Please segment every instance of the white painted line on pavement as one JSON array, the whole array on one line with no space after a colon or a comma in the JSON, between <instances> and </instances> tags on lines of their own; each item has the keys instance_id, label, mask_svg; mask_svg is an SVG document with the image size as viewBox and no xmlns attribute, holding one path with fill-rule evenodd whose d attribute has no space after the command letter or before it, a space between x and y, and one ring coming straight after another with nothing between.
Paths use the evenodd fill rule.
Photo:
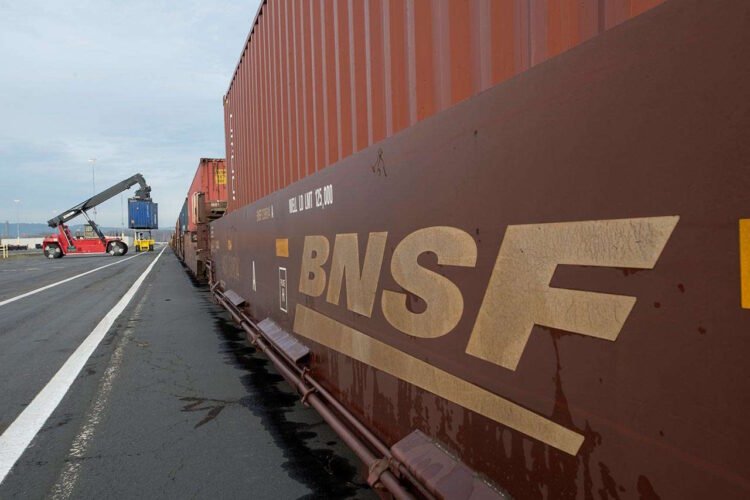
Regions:
<instances>
[{"instance_id":1,"label":"white painted line on pavement","mask_svg":"<svg viewBox=\"0 0 750 500\"><path fill-rule=\"evenodd\" d=\"M119 316L129 304L141 285L163 253L166 247L157 256L110 311L105 316L42 390L5 431L0 437L0 485L14 465L24 452L62 400L82 369L101 341Z\"/></svg>"},{"instance_id":2,"label":"white painted line on pavement","mask_svg":"<svg viewBox=\"0 0 750 500\"><path fill-rule=\"evenodd\" d=\"M124 259L120 259L116 262L105 265L57 282L45 286L3 301L0 301L0 307L46 290L76 279L92 273L105 268L119 264L144 254L145 253L139 253L135 255Z\"/></svg>"},{"instance_id":3,"label":"white painted line on pavement","mask_svg":"<svg viewBox=\"0 0 750 500\"><path fill-rule=\"evenodd\" d=\"M49 496L50 500L66 500L71 498L78 480L83 461L103 415L107 407L112 390L124 357L125 348L131 340L135 332L135 327L148 294L147 289L138 302L128 320L128 324L114 350L109 363L99 383L97 394L86 415L84 422L70 448L62 471Z\"/></svg>"}]
</instances>

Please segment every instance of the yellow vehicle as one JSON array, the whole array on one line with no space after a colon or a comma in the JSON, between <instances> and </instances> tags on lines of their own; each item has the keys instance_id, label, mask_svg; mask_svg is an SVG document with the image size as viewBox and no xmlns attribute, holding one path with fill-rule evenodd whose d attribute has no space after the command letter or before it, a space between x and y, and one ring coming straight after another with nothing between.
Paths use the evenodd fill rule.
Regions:
<instances>
[{"instance_id":1,"label":"yellow vehicle","mask_svg":"<svg viewBox=\"0 0 750 500\"><path fill-rule=\"evenodd\" d=\"M154 246L155 242L151 234L151 230L140 230L135 232L134 240L134 244L135 252L154 251Z\"/></svg>"}]
</instances>

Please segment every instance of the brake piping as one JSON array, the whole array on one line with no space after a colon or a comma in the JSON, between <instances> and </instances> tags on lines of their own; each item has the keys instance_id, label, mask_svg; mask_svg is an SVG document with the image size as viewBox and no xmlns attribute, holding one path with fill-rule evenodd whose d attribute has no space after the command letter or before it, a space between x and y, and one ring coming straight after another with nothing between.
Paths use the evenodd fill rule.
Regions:
<instances>
[{"instance_id":1,"label":"brake piping","mask_svg":"<svg viewBox=\"0 0 750 500\"><path fill-rule=\"evenodd\" d=\"M234 320L245 332L247 341L266 355L278 371L301 396L302 403L315 409L337 434L368 468L368 484L374 488L384 488L396 499L410 499L414 498L401 480L404 480L418 492L420 496L428 499L434 497L405 467L394 458L389 448L322 386L311 374L309 368L300 366L269 341L255 322L225 297L222 283L215 280L212 262L208 260L207 267L210 291L218 303L227 310Z\"/></svg>"}]
</instances>

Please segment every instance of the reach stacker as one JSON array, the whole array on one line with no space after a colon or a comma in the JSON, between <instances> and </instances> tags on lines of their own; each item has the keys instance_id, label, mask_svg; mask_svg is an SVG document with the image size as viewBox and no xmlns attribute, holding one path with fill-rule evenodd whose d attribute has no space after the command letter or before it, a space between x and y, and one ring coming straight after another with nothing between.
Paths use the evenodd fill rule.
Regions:
<instances>
[{"instance_id":1,"label":"reach stacker","mask_svg":"<svg viewBox=\"0 0 750 500\"><path fill-rule=\"evenodd\" d=\"M146 183L144 177L140 174L136 174L118 183L86 200L48 221L49 226L58 230L57 234L46 237L43 242L43 249L45 256L51 259L60 258L69 254L88 254L107 253L113 256L121 256L127 254L128 246L120 237L106 237L96 223L88 216L87 211L129 189L136 184L141 185L133 199L142 204L152 204L150 196L151 189ZM81 215L84 217L96 235L94 238L87 238L73 237L66 223Z\"/></svg>"}]
</instances>

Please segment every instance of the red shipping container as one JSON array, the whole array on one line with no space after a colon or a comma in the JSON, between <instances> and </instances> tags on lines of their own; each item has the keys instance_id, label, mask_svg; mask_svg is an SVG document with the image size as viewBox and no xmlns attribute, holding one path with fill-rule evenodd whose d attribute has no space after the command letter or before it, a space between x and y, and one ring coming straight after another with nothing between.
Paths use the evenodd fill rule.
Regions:
<instances>
[{"instance_id":1,"label":"red shipping container","mask_svg":"<svg viewBox=\"0 0 750 500\"><path fill-rule=\"evenodd\" d=\"M267 0L261 5L224 99L226 146L228 165L228 211L244 206L511 77L562 52L664 1L656 0Z\"/></svg>"},{"instance_id":2,"label":"red shipping container","mask_svg":"<svg viewBox=\"0 0 750 500\"><path fill-rule=\"evenodd\" d=\"M188 208L188 231L195 231L197 221L198 207L196 203L197 199L196 195L202 194L204 202L210 210L211 205L218 206L225 206L227 199L227 180L226 161L222 159L201 158L193 180L189 189L187 198Z\"/></svg>"}]
</instances>

